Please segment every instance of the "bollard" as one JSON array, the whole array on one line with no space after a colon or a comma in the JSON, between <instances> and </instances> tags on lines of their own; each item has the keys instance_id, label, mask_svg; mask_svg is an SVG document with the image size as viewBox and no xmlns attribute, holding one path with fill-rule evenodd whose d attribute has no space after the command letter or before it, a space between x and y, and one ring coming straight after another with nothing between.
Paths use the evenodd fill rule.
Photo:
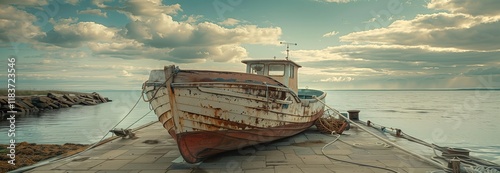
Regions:
<instances>
[{"instance_id":1,"label":"bollard","mask_svg":"<svg viewBox=\"0 0 500 173\"><path fill-rule=\"evenodd\" d=\"M452 158L448 164L448 169L449 167L452 171L452 173L458 173L462 172L460 170L460 160L456 158L453 158L453 160Z\"/></svg>"},{"instance_id":2,"label":"bollard","mask_svg":"<svg viewBox=\"0 0 500 173\"><path fill-rule=\"evenodd\" d=\"M447 154L456 155L464 156L468 157L470 152L469 150L460 148L447 148Z\"/></svg>"},{"instance_id":3,"label":"bollard","mask_svg":"<svg viewBox=\"0 0 500 173\"><path fill-rule=\"evenodd\" d=\"M359 120L359 114L360 110L349 110L347 111L349 114L349 119L352 120Z\"/></svg>"},{"instance_id":4,"label":"bollard","mask_svg":"<svg viewBox=\"0 0 500 173\"><path fill-rule=\"evenodd\" d=\"M401 137L401 134L402 130L400 129L396 129L396 135L397 137Z\"/></svg>"}]
</instances>

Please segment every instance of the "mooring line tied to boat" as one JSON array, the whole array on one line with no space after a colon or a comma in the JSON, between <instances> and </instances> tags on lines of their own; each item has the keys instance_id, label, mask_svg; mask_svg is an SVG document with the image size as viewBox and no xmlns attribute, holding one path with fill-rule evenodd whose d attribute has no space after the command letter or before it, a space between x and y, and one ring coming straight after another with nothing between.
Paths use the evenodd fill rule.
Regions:
<instances>
[{"instance_id":1,"label":"mooring line tied to boat","mask_svg":"<svg viewBox=\"0 0 500 173\"><path fill-rule=\"evenodd\" d=\"M133 132L139 129L143 128L152 124L153 123L146 124L136 128L137 129L130 129L131 127L142 119L149 114L149 113L153 111L150 109L149 111L134 122L124 129L116 129L116 127L124 121L132 112L136 107L140 101L143 97L143 91L141 91L141 95L136 102L124 117L117 123L108 131L105 133L99 141L95 142L89 146L84 150L80 152L69 155L64 155L58 156L42 162L40 162L36 164L24 167L11 171L12 172L24 172L42 166L52 163L70 160L75 158L88 151L91 149L115 139L113 136L109 138L106 139L106 137L110 133L116 134L117 131L119 133L122 132L131 139L135 139L137 138ZM117 135L117 137L121 137L123 138L124 136Z\"/></svg>"},{"instance_id":2,"label":"mooring line tied to boat","mask_svg":"<svg viewBox=\"0 0 500 173\"><path fill-rule=\"evenodd\" d=\"M342 115L339 111L329 106L324 102L316 97L312 97L314 98L324 105L329 109L333 110L334 113L348 122L352 125L355 126L364 131L384 142L397 148L416 157L429 163L437 167L447 171L452 171L448 167L444 165L439 162L435 161L409 150L402 147L376 134L355 122Z\"/></svg>"},{"instance_id":3,"label":"mooring line tied to boat","mask_svg":"<svg viewBox=\"0 0 500 173\"><path fill-rule=\"evenodd\" d=\"M448 165L451 161L455 159L459 161L464 164L460 169L465 170L469 170L468 173L471 170L477 170L481 167L481 170L496 170L500 173L500 165L486 160L471 156L469 155L470 151L466 149L459 148L445 147L437 145L438 144L429 143L405 133L401 129L395 128L382 126L372 122L372 121L367 120L366 125L382 132L391 134L393 136L406 139L413 142L432 148L434 152L433 160L438 161L437 159L444 160ZM436 150L441 152L441 156L436 153Z\"/></svg>"},{"instance_id":4,"label":"mooring line tied to boat","mask_svg":"<svg viewBox=\"0 0 500 173\"><path fill-rule=\"evenodd\" d=\"M446 172L452 171L452 160L457 160L461 162L460 169L463 172L477 172L478 169L482 171L487 170L487 172L500 173L500 167L498 164L482 159L475 157L469 155L469 151L465 149L458 148L442 147L435 144L429 143L405 133L401 129L397 128L388 127L376 124L371 121L364 122L360 120L358 120L355 122L349 119L333 108L332 108L322 101L318 99L316 99L322 103L330 110L331 110L335 115L327 114L329 116L343 118L345 122L351 124L385 142L414 156L442 169ZM432 148L434 151L435 156L430 159L421 155L408 150L386 139L379 136L359 125L359 123L366 125L384 133L388 133L396 137L400 137L419 144ZM435 152L435 150L442 152L441 156L437 155ZM447 163L442 163L438 158L445 161ZM319 124L323 126L329 127L325 124ZM331 130L332 135L335 131ZM322 121L318 122L321 123Z\"/></svg>"}]
</instances>

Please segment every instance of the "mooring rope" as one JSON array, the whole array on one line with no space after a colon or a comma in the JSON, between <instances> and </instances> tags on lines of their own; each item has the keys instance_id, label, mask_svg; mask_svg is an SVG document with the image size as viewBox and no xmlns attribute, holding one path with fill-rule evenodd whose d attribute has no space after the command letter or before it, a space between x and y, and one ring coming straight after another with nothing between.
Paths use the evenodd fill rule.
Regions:
<instances>
[{"instance_id":1,"label":"mooring rope","mask_svg":"<svg viewBox=\"0 0 500 173\"><path fill-rule=\"evenodd\" d=\"M377 138L380 140L384 141L384 142L393 146L412 155L425 161L437 167L441 168L445 170L450 170L447 167L428 158L422 156L418 154L408 150L388 140L381 137L359 125L359 124L342 116L339 111L336 110L327 105L326 103L319 99L315 96L312 97L314 98L324 105L330 109L331 109L347 121L355 125L359 128Z\"/></svg>"},{"instance_id":2,"label":"mooring rope","mask_svg":"<svg viewBox=\"0 0 500 173\"><path fill-rule=\"evenodd\" d=\"M73 156L75 157L83 153L84 153L90 149L94 147L103 141L110 132L111 134L111 131L109 131L115 129L115 128L128 117L138 104L141 99L142 99L143 95L141 93L141 95L130 110L123 118L109 130L105 133L105 134L101 139L85 149L85 150L74 155ZM148 113L149 115L149 112Z\"/></svg>"},{"instance_id":3,"label":"mooring rope","mask_svg":"<svg viewBox=\"0 0 500 173\"><path fill-rule=\"evenodd\" d=\"M148 115L150 114L148 113L152 112L152 110L151 108L150 111L149 111L140 118L133 123L124 129L128 129L141 120Z\"/></svg>"},{"instance_id":4,"label":"mooring rope","mask_svg":"<svg viewBox=\"0 0 500 173\"><path fill-rule=\"evenodd\" d=\"M397 171L391 169L378 166L366 164L353 162L345 160L339 159L334 158L328 155L324 152L324 149L330 145L331 145L337 141L340 137L342 135L338 134L337 133L337 137L335 139L324 146L322 147L321 151L323 155L333 160L334 160L338 161L352 164L361 166L370 167L378 169L386 170L391 172L398 173ZM331 135L334 136L334 131L332 131Z\"/></svg>"},{"instance_id":5,"label":"mooring rope","mask_svg":"<svg viewBox=\"0 0 500 173\"><path fill-rule=\"evenodd\" d=\"M131 113L136 107L141 99L143 98L143 94L141 92L141 96L138 99L134 105L130 110L120 121L104 134L104 136L98 141L94 143L83 151L79 152L75 154L56 159L47 161L47 162L40 164L31 165L26 167L24 167L11 171L12 172L22 172L26 171L42 166L52 163L56 162L65 161L76 157L84 153L98 145L100 145L102 141L103 142L105 138L110 132L110 130L112 130L115 128L128 117ZM149 111L149 112L144 115L138 120L128 127L128 128L132 126L132 125L136 123L150 113L152 110Z\"/></svg>"},{"instance_id":6,"label":"mooring rope","mask_svg":"<svg viewBox=\"0 0 500 173\"><path fill-rule=\"evenodd\" d=\"M410 141L432 148L433 151L435 156L431 157L432 160L439 162L436 158L446 161L451 158L454 157L470 167L482 166L485 167L497 170L500 170L500 166L498 166L498 164L477 158L475 157L462 154L450 154L448 150L453 148L437 146L439 145L429 143L405 133L402 131L399 132L401 133L398 137L396 134L396 137L404 138ZM376 129L380 130L377 126L384 127L379 125L378 125L370 121L366 123L371 125L370 126ZM436 153L436 149L437 150L445 154L447 156L440 156ZM389 127L385 129L397 130L401 130L400 129Z\"/></svg>"}]
</instances>

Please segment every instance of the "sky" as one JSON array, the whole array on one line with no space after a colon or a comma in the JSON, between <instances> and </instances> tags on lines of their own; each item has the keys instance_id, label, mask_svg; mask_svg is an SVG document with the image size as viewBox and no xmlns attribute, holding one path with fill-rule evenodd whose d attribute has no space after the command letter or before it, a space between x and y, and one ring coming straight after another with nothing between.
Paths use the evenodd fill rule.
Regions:
<instances>
[{"instance_id":1,"label":"sky","mask_svg":"<svg viewBox=\"0 0 500 173\"><path fill-rule=\"evenodd\" d=\"M8 69L8 58L15 58L16 89L97 90L130 90L141 89L142 83L147 80L150 71L173 63L183 69L219 70L245 72L245 65L240 61L250 59L285 59L287 47L279 42L298 43L290 46L290 59L303 66L299 71L299 88L334 89L433 89L456 88L500 88L500 1L496 0L275 0L118 0L20 0L14 1L0 0L0 53ZM7 69L0 75L2 85L7 86Z\"/></svg>"}]
</instances>

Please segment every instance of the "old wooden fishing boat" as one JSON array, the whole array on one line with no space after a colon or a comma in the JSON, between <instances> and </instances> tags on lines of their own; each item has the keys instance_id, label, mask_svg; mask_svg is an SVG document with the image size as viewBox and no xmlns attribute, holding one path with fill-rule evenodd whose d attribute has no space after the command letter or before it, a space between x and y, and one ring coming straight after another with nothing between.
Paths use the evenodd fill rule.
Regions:
<instances>
[{"instance_id":1,"label":"old wooden fishing boat","mask_svg":"<svg viewBox=\"0 0 500 173\"><path fill-rule=\"evenodd\" d=\"M176 141L182 156L186 162L193 163L199 162L212 155L226 151L275 140L297 134L311 126L323 113L324 105L312 97L324 100L326 93L322 91L309 89L298 89L297 82L298 78L297 71L301 66L290 60L275 60L246 60L241 62L246 63L246 73L218 71L194 70L183 70L172 65L160 70L151 71L149 80L145 82L143 88L147 98L163 126Z\"/></svg>"}]
</instances>

